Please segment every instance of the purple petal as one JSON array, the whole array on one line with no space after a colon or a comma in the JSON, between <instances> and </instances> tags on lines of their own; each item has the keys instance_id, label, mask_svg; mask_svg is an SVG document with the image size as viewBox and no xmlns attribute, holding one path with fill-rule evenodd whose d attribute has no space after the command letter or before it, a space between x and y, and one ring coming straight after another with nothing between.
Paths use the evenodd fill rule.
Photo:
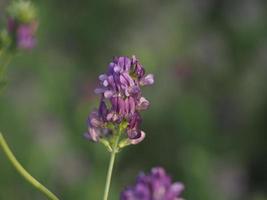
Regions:
<instances>
[{"instance_id":1,"label":"purple petal","mask_svg":"<svg viewBox=\"0 0 267 200\"><path fill-rule=\"evenodd\" d=\"M108 76L106 74L102 74L99 76L99 80L102 81L107 80Z\"/></svg>"},{"instance_id":2,"label":"purple petal","mask_svg":"<svg viewBox=\"0 0 267 200\"><path fill-rule=\"evenodd\" d=\"M99 106L99 115L103 118L101 119L105 119L106 116L108 111L107 108L106 103L102 100Z\"/></svg>"},{"instance_id":3,"label":"purple petal","mask_svg":"<svg viewBox=\"0 0 267 200\"><path fill-rule=\"evenodd\" d=\"M134 189L132 188L128 188L124 190L121 195L120 199L123 200L135 200L135 198Z\"/></svg>"},{"instance_id":4,"label":"purple petal","mask_svg":"<svg viewBox=\"0 0 267 200\"><path fill-rule=\"evenodd\" d=\"M93 91L97 94L100 94L105 92L107 90L103 88L97 88Z\"/></svg>"},{"instance_id":5,"label":"purple petal","mask_svg":"<svg viewBox=\"0 0 267 200\"><path fill-rule=\"evenodd\" d=\"M137 59L135 55L132 55L132 62L134 65L137 61Z\"/></svg>"},{"instance_id":6,"label":"purple petal","mask_svg":"<svg viewBox=\"0 0 267 200\"><path fill-rule=\"evenodd\" d=\"M125 99L125 113L128 114L134 114L135 112L135 101L133 97L129 97Z\"/></svg>"},{"instance_id":7,"label":"purple petal","mask_svg":"<svg viewBox=\"0 0 267 200\"><path fill-rule=\"evenodd\" d=\"M119 65L115 65L113 69L115 73L116 72L117 73L121 71L122 69Z\"/></svg>"},{"instance_id":8,"label":"purple petal","mask_svg":"<svg viewBox=\"0 0 267 200\"><path fill-rule=\"evenodd\" d=\"M126 56L122 56L124 57L119 57L118 60L118 65L125 71L129 71L131 66L131 60Z\"/></svg>"},{"instance_id":9,"label":"purple petal","mask_svg":"<svg viewBox=\"0 0 267 200\"><path fill-rule=\"evenodd\" d=\"M115 84L114 78L111 74L109 77L108 75L108 81L111 86L111 87L115 89L116 85Z\"/></svg>"},{"instance_id":10,"label":"purple petal","mask_svg":"<svg viewBox=\"0 0 267 200\"><path fill-rule=\"evenodd\" d=\"M107 119L109 121L110 121L114 122L118 120L119 118L118 114L114 112L110 112L109 114L108 112Z\"/></svg>"},{"instance_id":11,"label":"purple petal","mask_svg":"<svg viewBox=\"0 0 267 200\"><path fill-rule=\"evenodd\" d=\"M104 93L104 97L107 98L111 98L113 96L114 92L111 90L106 90Z\"/></svg>"},{"instance_id":12,"label":"purple petal","mask_svg":"<svg viewBox=\"0 0 267 200\"><path fill-rule=\"evenodd\" d=\"M125 114L125 102L122 98L118 98L118 105L119 109L118 107L118 112L123 115Z\"/></svg>"},{"instance_id":13,"label":"purple petal","mask_svg":"<svg viewBox=\"0 0 267 200\"><path fill-rule=\"evenodd\" d=\"M109 64L108 70L108 74L112 74L114 72L114 68L115 64L116 63L112 62Z\"/></svg>"},{"instance_id":14,"label":"purple petal","mask_svg":"<svg viewBox=\"0 0 267 200\"><path fill-rule=\"evenodd\" d=\"M88 119L88 122L90 127L96 127L94 128L98 127L100 127L104 124L103 123L100 119L98 113L99 112L93 111L90 115Z\"/></svg>"},{"instance_id":15,"label":"purple petal","mask_svg":"<svg viewBox=\"0 0 267 200\"><path fill-rule=\"evenodd\" d=\"M126 86L134 86L135 84L135 83L132 78L128 73L124 73L120 75L120 83Z\"/></svg>"},{"instance_id":16,"label":"purple petal","mask_svg":"<svg viewBox=\"0 0 267 200\"><path fill-rule=\"evenodd\" d=\"M129 100L127 97L125 100L124 111L125 109L125 114L128 114L129 112L129 106L130 108L129 104Z\"/></svg>"},{"instance_id":17,"label":"purple petal","mask_svg":"<svg viewBox=\"0 0 267 200\"><path fill-rule=\"evenodd\" d=\"M139 113L134 113L129 120L128 128L131 129L139 129L139 128L141 121L141 117Z\"/></svg>"},{"instance_id":18,"label":"purple petal","mask_svg":"<svg viewBox=\"0 0 267 200\"><path fill-rule=\"evenodd\" d=\"M140 110L144 110L148 109L148 108L150 104L148 100L143 97L142 96L139 100L139 101L137 105L137 109Z\"/></svg>"},{"instance_id":19,"label":"purple petal","mask_svg":"<svg viewBox=\"0 0 267 200\"><path fill-rule=\"evenodd\" d=\"M85 134L84 132L84 137L89 140L91 140L90 134L87 132Z\"/></svg>"},{"instance_id":20,"label":"purple petal","mask_svg":"<svg viewBox=\"0 0 267 200\"><path fill-rule=\"evenodd\" d=\"M154 82L154 76L151 74L146 75L148 76L143 77L140 81L140 85L144 86L147 85L152 85Z\"/></svg>"},{"instance_id":21,"label":"purple petal","mask_svg":"<svg viewBox=\"0 0 267 200\"><path fill-rule=\"evenodd\" d=\"M158 177L165 177L166 176L166 172L165 172L164 168L160 167L154 167L153 169L152 167L151 173L153 176Z\"/></svg>"},{"instance_id":22,"label":"purple petal","mask_svg":"<svg viewBox=\"0 0 267 200\"><path fill-rule=\"evenodd\" d=\"M132 114L136 113L135 112L135 101L133 97L129 97L129 102L128 100L129 106L129 112Z\"/></svg>"},{"instance_id":23,"label":"purple petal","mask_svg":"<svg viewBox=\"0 0 267 200\"><path fill-rule=\"evenodd\" d=\"M177 183L173 183L170 188L170 191L175 194L177 195L175 196L180 196L184 189L185 188L183 184L179 182L175 182Z\"/></svg>"},{"instance_id":24,"label":"purple petal","mask_svg":"<svg viewBox=\"0 0 267 200\"><path fill-rule=\"evenodd\" d=\"M100 130L96 128L89 128L88 131L88 135L86 135L87 138L96 142L98 141L100 133Z\"/></svg>"},{"instance_id":25,"label":"purple petal","mask_svg":"<svg viewBox=\"0 0 267 200\"><path fill-rule=\"evenodd\" d=\"M145 134L142 130L140 133L141 133L139 138L134 139L130 139L131 144L133 144L134 145L139 143L144 140L145 136Z\"/></svg>"},{"instance_id":26,"label":"purple petal","mask_svg":"<svg viewBox=\"0 0 267 200\"><path fill-rule=\"evenodd\" d=\"M141 91L140 87L138 86L133 86L129 88L129 93L133 95L138 95Z\"/></svg>"},{"instance_id":27,"label":"purple petal","mask_svg":"<svg viewBox=\"0 0 267 200\"><path fill-rule=\"evenodd\" d=\"M135 73L137 74L138 78L142 78L144 76L145 72L144 68L138 63L137 62L136 67Z\"/></svg>"}]
</instances>

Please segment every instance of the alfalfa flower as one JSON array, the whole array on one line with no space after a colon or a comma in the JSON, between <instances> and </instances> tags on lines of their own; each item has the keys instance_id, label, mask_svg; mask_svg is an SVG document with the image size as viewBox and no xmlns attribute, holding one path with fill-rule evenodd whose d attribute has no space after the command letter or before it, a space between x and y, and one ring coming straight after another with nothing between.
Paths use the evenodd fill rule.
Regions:
<instances>
[{"instance_id":1,"label":"alfalfa flower","mask_svg":"<svg viewBox=\"0 0 267 200\"><path fill-rule=\"evenodd\" d=\"M118 153L120 149L131 144L137 144L145 138L145 133L140 128L142 120L140 112L147 109L149 106L149 101L142 96L141 87L146 85L150 85L154 83L154 78L152 74L146 75L143 67L134 55L130 58L124 56L119 57L114 57L112 62L109 64L107 72L99 76L100 83L98 88L95 89L95 92L100 95L99 107L91 113L88 118L88 130L85 136L90 140L96 142L100 142L106 146L111 153L111 157L108 170L103 200L107 200L110 186L112 173L116 154Z\"/></svg>"},{"instance_id":2,"label":"alfalfa flower","mask_svg":"<svg viewBox=\"0 0 267 200\"><path fill-rule=\"evenodd\" d=\"M181 195L182 191L184 190L184 186L183 184L179 182L175 182L173 183L169 175L167 175L164 169L160 167L156 167L152 169L150 173L146 175L142 172L137 178L136 182L134 186L127 187L121 194L120 200L182 200Z\"/></svg>"},{"instance_id":3,"label":"alfalfa flower","mask_svg":"<svg viewBox=\"0 0 267 200\"><path fill-rule=\"evenodd\" d=\"M115 57L108 67L107 73L99 75L99 79L100 83L98 88L95 89L95 92L100 95L100 99L99 108L91 113L88 119L88 131L86 135L89 139L96 142L100 141L101 142L105 141L105 144L113 142L113 136L117 134L117 132L121 132L122 136L119 146L121 148L124 146L131 144L136 144L142 141L145 137L145 133L140 128L142 120L140 112L147 109L150 103L146 98L142 96L141 87L146 85L150 85L154 83L154 78L152 74L145 75L145 70L135 56L129 58L125 56ZM127 135L122 135L124 131Z\"/></svg>"}]
</instances>

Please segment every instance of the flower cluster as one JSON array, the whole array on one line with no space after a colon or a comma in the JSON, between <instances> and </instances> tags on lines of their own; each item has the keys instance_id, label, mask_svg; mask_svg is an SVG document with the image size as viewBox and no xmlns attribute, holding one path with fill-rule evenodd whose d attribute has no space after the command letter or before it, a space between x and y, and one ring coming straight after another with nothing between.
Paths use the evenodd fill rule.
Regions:
<instances>
[{"instance_id":1,"label":"flower cluster","mask_svg":"<svg viewBox=\"0 0 267 200\"><path fill-rule=\"evenodd\" d=\"M92 112L88 119L88 132L86 135L89 139L96 142L113 134L116 130L123 129L127 134L126 140L120 145L124 146L130 144L136 144L143 140L145 136L144 132L140 130L141 118L140 111L145 110L149 107L149 101L141 95L141 86L150 85L154 83L154 78L152 74L145 75L145 70L134 55L130 58L123 56L121 57L114 57L113 61L109 64L107 73L103 74L99 76L100 86L94 91L101 96L100 100L99 109Z\"/></svg>"},{"instance_id":2,"label":"flower cluster","mask_svg":"<svg viewBox=\"0 0 267 200\"><path fill-rule=\"evenodd\" d=\"M7 10L8 15L7 18L7 29L3 31L2 32L0 36L0 42L2 46L2 48L11 49L32 49L36 44L36 40L35 36L38 25L36 18L36 10L34 6L29 1L19 0L21 1L16 1L12 2L12 3Z\"/></svg>"},{"instance_id":3,"label":"flower cluster","mask_svg":"<svg viewBox=\"0 0 267 200\"><path fill-rule=\"evenodd\" d=\"M171 179L166 173L164 169L160 167L156 167L151 170L150 174L146 175L142 173L138 176L136 183L134 186L126 188L121 194L121 200L183 200L180 196L184 188L183 184L179 182L172 183Z\"/></svg>"}]
</instances>

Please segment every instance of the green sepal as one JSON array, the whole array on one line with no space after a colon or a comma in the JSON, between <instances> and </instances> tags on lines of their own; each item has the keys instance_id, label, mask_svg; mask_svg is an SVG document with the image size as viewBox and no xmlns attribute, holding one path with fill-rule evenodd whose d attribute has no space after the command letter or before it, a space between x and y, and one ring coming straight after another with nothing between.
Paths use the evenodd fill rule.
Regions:
<instances>
[{"instance_id":1,"label":"green sepal","mask_svg":"<svg viewBox=\"0 0 267 200\"><path fill-rule=\"evenodd\" d=\"M106 127L114 132L115 128L115 125L112 123L108 123L107 122Z\"/></svg>"},{"instance_id":2,"label":"green sepal","mask_svg":"<svg viewBox=\"0 0 267 200\"><path fill-rule=\"evenodd\" d=\"M108 140L101 138L98 140L106 147L109 152L112 152L112 147L110 146L110 142Z\"/></svg>"},{"instance_id":3,"label":"green sepal","mask_svg":"<svg viewBox=\"0 0 267 200\"><path fill-rule=\"evenodd\" d=\"M127 138L123 139L119 142L119 145L118 145L120 149L121 149L127 146L131 145L131 143L129 139Z\"/></svg>"},{"instance_id":4,"label":"green sepal","mask_svg":"<svg viewBox=\"0 0 267 200\"><path fill-rule=\"evenodd\" d=\"M128 122L125 120L121 122L119 126L119 132L122 133L124 132L128 125Z\"/></svg>"}]
</instances>

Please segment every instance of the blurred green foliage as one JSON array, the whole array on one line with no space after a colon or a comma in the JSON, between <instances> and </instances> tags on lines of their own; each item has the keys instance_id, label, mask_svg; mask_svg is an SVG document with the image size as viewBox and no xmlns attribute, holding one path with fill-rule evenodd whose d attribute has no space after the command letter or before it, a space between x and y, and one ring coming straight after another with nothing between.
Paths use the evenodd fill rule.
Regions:
<instances>
[{"instance_id":1,"label":"blurred green foliage","mask_svg":"<svg viewBox=\"0 0 267 200\"><path fill-rule=\"evenodd\" d=\"M148 171L152 166L164 166L174 179L182 181L186 186L184 197L189 200L267 200L267 194L267 149L266 138L267 96L266 92L267 62L267 39L266 2L258 0L252 1L248 0L222 1L218 0L144 1L123 0L113 1L96 0L90 1L37 0L33 1L39 9L40 20L39 24L38 47L32 52L19 54L9 66L8 85L0 99L0 127L17 157L32 174L64 200L79 199L101 199L103 191L109 156L102 146L88 142L82 137L86 129L86 120L89 113L97 104L98 98L93 92L97 82L98 74L106 70L107 65L114 55L136 55L147 70L155 74L156 82L152 89L144 90L145 95L151 102L151 108L143 114L143 129L148 137L139 145L130 147L119 154L114 173L110 200L118 200L120 191L127 185L132 183L140 170ZM0 200L29 199L45 199L42 195L30 186L18 175L0 151ZM0 1L2 12L8 1ZM1 13L1 24L6 20Z\"/></svg>"}]
</instances>

